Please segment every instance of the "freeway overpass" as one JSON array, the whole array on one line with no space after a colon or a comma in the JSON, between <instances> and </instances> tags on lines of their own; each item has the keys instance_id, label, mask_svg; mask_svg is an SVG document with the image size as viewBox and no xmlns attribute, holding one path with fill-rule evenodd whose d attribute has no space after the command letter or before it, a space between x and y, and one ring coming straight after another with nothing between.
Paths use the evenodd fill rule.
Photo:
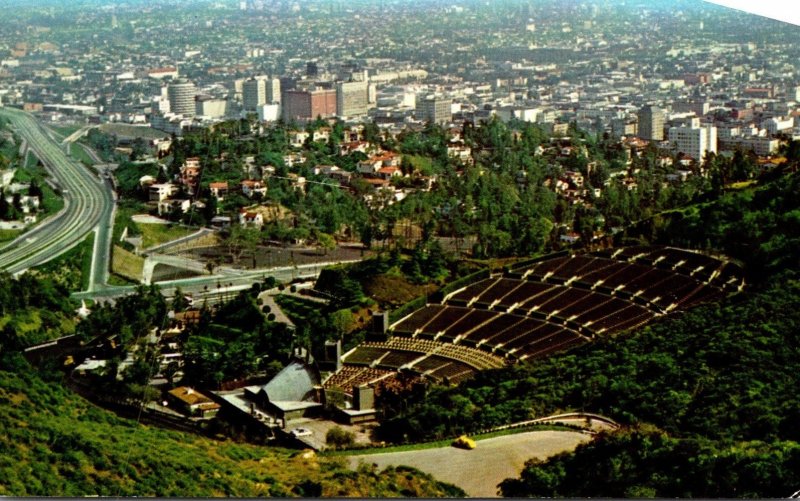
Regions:
<instances>
[{"instance_id":1,"label":"freeway overpass","mask_svg":"<svg viewBox=\"0 0 800 501\"><path fill-rule=\"evenodd\" d=\"M260 282L270 276L281 282L286 282L300 278L316 278L323 268L331 265L358 262L359 260L325 262L248 271L240 271L235 275L220 274L158 282L154 284L160 287L162 294L167 297L172 297L178 287L185 293L192 294L196 301L207 299L210 305L221 299L228 299L237 292L250 287L253 283ZM97 301L111 300L135 292L136 286L107 286L102 289L73 293L72 297L77 300L86 299Z\"/></svg>"},{"instance_id":2,"label":"freeway overpass","mask_svg":"<svg viewBox=\"0 0 800 501\"><path fill-rule=\"evenodd\" d=\"M65 205L64 209L23 234L0 250L0 268L13 274L18 274L28 269L50 261L82 242L90 232L95 231L95 243L89 291L102 289L107 281L111 234L115 205L114 194L108 181L99 178L78 162L68 157L60 146L35 118L29 114L16 109L0 107L0 116L10 121L18 134L41 161L63 194Z\"/></svg>"}]
</instances>

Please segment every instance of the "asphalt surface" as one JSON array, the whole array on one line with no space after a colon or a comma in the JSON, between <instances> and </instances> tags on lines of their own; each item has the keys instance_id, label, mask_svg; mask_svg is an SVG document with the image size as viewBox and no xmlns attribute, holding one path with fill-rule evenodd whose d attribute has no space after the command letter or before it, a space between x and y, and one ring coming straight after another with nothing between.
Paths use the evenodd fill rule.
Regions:
<instances>
[{"instance_id":1,"label":"asphalt surface","mask_svg":"<svg viewBox=\"0 0 800 501\"><path fill-rule=\"evenodd\" d=\"M0 107L0 116L9 120L20 137L26 141L30 150L36 154L61 190L65 203L64 209L34 227L0 250L0 268L15 274L45 263L66 252L84 240L89 232L96 231L94 259L92 263L90 291L100 290L107 280L108 272L111 229L115 204L110 185L106 180L98 178L79 162L70 158L61 146L31 115L16 109Z\"/></svg>"},{"instance_id":2,"label":"asphalt surface","mask_svg":"<svg viewBox=\"0 0 800 501\"><path fill-rule=\"evenodd\" d=\"M459 449L452 446L432 449L348 456L350 467L355 468L360 463L375 464L381 469L391 465L397 466L402 465L410 466L432 475L437 479L461 487L469 497L498 497L498 484L507 478L518 478L527 460L533 458L544 459L562 452L572 451L580 444L590 440L592 436L584 433L568 431L534 431L480 440L474 450Z\"/></svg>"}]
</instances>

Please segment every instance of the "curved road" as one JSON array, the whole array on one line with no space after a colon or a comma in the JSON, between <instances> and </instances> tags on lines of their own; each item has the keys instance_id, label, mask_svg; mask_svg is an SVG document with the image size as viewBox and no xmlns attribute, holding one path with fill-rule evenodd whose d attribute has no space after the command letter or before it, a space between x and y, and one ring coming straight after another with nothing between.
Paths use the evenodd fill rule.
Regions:
<instances>
[{"instance_id":1,"label":"curved road","mask_svg":"<svg viewBox=\"0 0 800 501\"><path fill-rule=\"evenodd\" d=\"M43 128L36 119L27 113L11 108L0 107L0 116L9 120L18 134L37 155L62 191L66 205L62 211L39 224L0 250L0 269L16 274L46 262L66 252L84 240L89 232L96 231L90 283L89 290L98 290L106 282L108 271L108 257L115 202L110 186L78 162L68 157L61 147Z\"/></svg>"}]
</instances>

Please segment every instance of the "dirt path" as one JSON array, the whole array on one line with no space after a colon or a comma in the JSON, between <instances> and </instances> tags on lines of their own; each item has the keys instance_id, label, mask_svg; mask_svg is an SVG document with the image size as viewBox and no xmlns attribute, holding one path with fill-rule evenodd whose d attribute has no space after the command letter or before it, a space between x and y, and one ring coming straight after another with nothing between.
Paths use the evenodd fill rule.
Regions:
<instances>
[{"instance_id":1,"label":"dirt path","mask_svg":"<svg viewBox=\"0 0 800 501\"><path fill-rule=\"evenodd\" d=\"M405 465L413 467L430 474L439 480L453 484L461 488L471 497L498 497L497 485L506 478L518 476L527 460L533 457L544 458L566 451L572 450L578 445L591 439L591 435L569 431L535 431L504 436L478 441L476 449L470 451L451 447L413 451L353 456L349 457L351 467L357 466L359 462L374 463L381 468L391 465Z\"/></svg>"}]
</instances>

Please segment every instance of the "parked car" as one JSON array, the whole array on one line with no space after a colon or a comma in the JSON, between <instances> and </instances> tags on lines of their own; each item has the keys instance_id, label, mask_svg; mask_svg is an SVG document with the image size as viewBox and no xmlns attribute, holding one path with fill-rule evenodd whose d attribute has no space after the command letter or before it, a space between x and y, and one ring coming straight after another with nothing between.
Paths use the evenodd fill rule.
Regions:
<instances>
[{"instance_id":1,"label":"parked car","mask_svg":"<svg viewBox=\"0 0 800 501\"><path fill-rule=\"evenodd\" d=\"M476 447L476 442L472 439L469 438L465 435L460 436L451 443L455 447L471 450Z\"/></svg>"},{"instance_id":2,"label":"parked car","mask_svg":"<svg viewBox=\"0 0 800 501\"><path fill-rule=\"evenodd\" d=\"M301 437L308 436L312 435L313 432L311 430L304 428L298 428L291 430L291 434L296 437Z\"/></svg>"}]
</instances>

